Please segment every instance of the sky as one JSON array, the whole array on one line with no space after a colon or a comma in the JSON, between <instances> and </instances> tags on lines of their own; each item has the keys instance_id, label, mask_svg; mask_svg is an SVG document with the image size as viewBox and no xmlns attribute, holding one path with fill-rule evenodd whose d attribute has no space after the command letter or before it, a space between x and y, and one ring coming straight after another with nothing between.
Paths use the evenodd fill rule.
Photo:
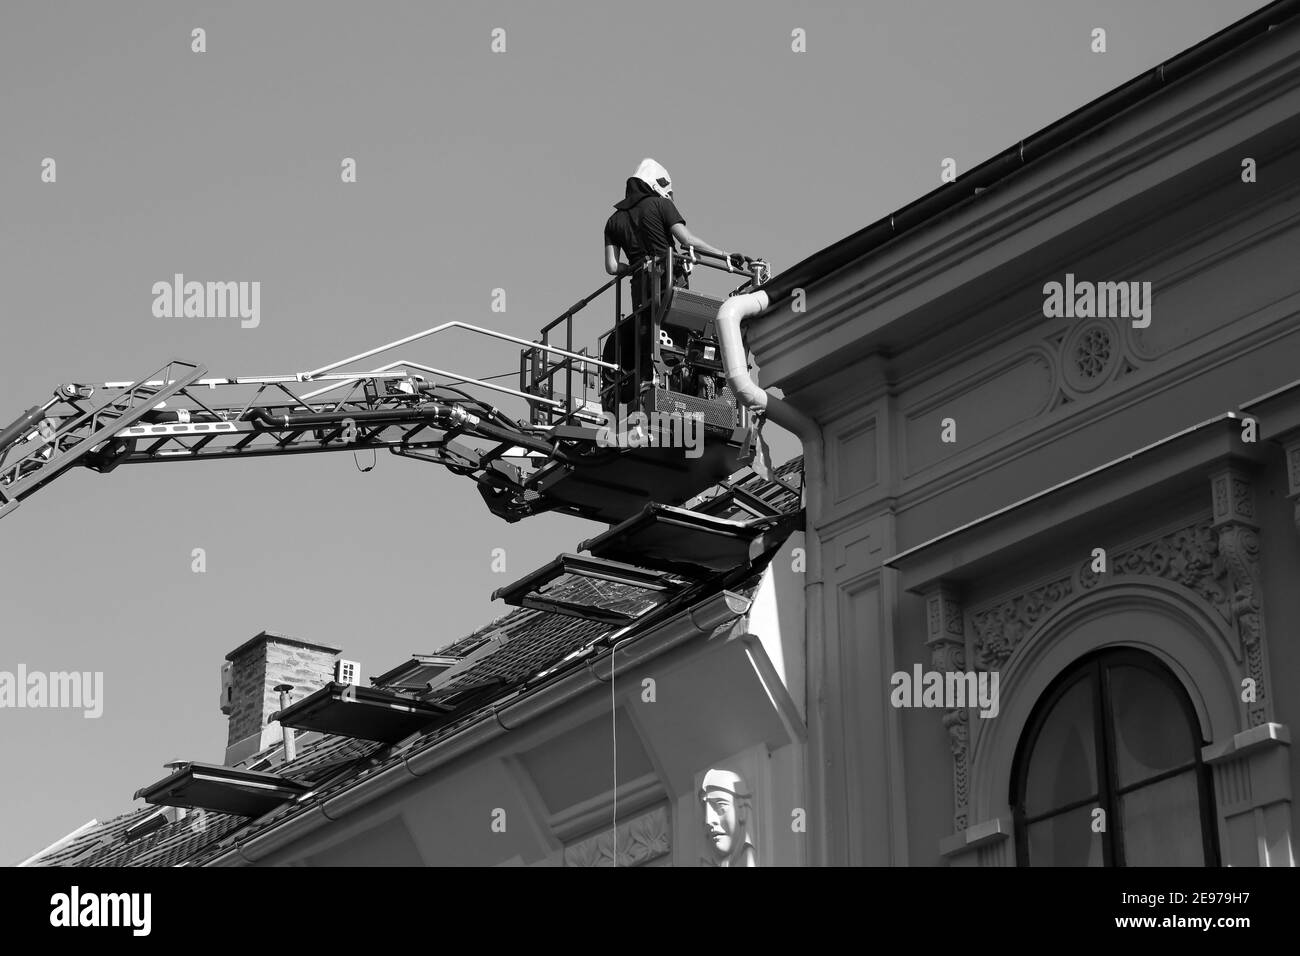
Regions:
<instances>
[{"instance_id":1,"label":"sky","mask_svg":"<svg viewBox=\"0 0 1300 956\"><path fill-rule=\"evenodd\" d=\"M839 2L475 3L45 2L4 0L0 23L0 426L47 399L57 384L136 380L178 357L223 376L302 372L455 318L526 338L604 281L599 233L628 176L649 155L672 171L677 201L693 232L719 247L769 259L777 272L939 186L940 162L953 157L960 173L1260 7L1259 0L899 0ZM263 629L342 647L368 677L450 642L507 611L489 595L601 529L578 518L544 515L512 525L490 515L470 480L387 454L366 474L345 454L124 467L106 476L75 468L0 521L0 672L102 672L103 711L0 708L0 865L20 861L90 820L116 816L175 759L222 762L227 724L217 705L225 653ZM193 279L261 282L261 321L154 317L152 286L180 272ZM477 377L518 369L515 347L455 332L401 355ZM613 316L604 298L589 307L579 331L591 343ZM341 182L342 159L356 160L356 183ZM1091 52L1093 28L1106 29L1106 52ZM206 52L191 51L193 28L206 30ZM56 160L56 182L41 182L45 158ZM205 549L206 571L192 570L193 549ZM493 289L505 289L505 312L493 312ZM777 460L798 451L777 435ZM505 549L505 572L493 572L495 548ZM505 52L491 50L496 29L504 30Z\"/></svg>"}]
</instances>

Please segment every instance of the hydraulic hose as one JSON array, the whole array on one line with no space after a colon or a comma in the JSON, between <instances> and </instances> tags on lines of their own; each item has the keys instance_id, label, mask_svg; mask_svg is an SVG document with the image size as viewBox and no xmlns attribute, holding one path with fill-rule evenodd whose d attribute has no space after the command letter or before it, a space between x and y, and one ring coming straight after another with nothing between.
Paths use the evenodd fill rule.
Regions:
<instances>
[{"instance_id":1,"label":"hydraulic hose","mask_svg":"<svg viewBox=\"0 0 1300 956\"><path fill-rule=\"evenodd\" d=\"M566 463L570 461L568 456L543 439L497 425L470 414L457 406L436 402L405 409L318 412L273 414L265 408L251 409L246 418L260 426L271 430L312 428L342 424L348 421L359 423L367 422L392 423L431 421L441 427L459 426L469 433L527 448Z\"/></svg>"},{"instance_id":2,"label":"hydraulic hose","mask_svg":"<svg viewBox=\"0 0 1300 956\"><path fill-rule=\"evenodd\" d=\"M333 424L341 424L347 421L360 422L412 422L430 419L451 422L459 417L466 418L471 417L454 406L436 403L409 408L389 410L364 410L273 414L267 408L253 408L248 415L248 420L270 429L310 428Z\"/></svg>"}]
</instances>

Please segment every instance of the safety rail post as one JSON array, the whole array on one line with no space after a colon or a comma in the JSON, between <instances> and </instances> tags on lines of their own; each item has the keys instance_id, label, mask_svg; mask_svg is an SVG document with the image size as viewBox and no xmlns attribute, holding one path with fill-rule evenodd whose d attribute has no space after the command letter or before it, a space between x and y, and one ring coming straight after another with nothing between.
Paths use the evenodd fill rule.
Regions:
<instances>
[{"instance_id":1,"label":"safety rail post","mask_svg":"<svg viewBox=\"0 0 1300 956\"><path fill-rule=\"evenodd\" d=\"M566 423L571 423L574 410L572 384L572 377L573 365L572 360L565 358L566 411ZM566 336L566 350L571 353L573 349L573 336L572 332L573 320L573 314L569 313L565 322Z\"/></svg>"},{"instance_id":2,"label":"safety rail post","mask_svg":"<svg viewBox=\"0 0 1300 956\"><path fill-rule=\"evenodd\" d=\"M553 361L547 352L547 357L542 359L540 381L547 398L554 398ZM545 347L550 344L550 325L542 330L542 343ZM547 409L547 425L554 425L554 407Z\"/></svg>"},{"instance_id":3,"label":"safety rail post","mask_svg":"<svg viewBox=\"0 0 1300 956\"><path fill-rule=\"evenodd\" d=\"M619 419L618 399L621 389L621 378L623 371L621 367L611 377L612 383L612 405L616 429L621 427ZM618 350L618 327L622 319L622 284L620 280L615 287L615 320L614 325L615 349ZM638 266L634 266L629 277L629 292L631 301L635 303L637 299L632 286L641 276L643 270ZM601 386L600 391L602 412L606 412L604 398L605 388ZM614 363L618 363L617 356Z\"/></svg>"},{"instance_id":4,"label":"safety rail post","mask_svg":"<svg viewBox=\"0 0 1300 956\"><path fill-rule=\"evenodd\" d=\"M572 420L574 409L571 382L572 359L566 357L562 360L552 361L545 358L541 359L542 374L534 373L530 385L534 388L543 383L547 397L554 398L556 375L562 370L566 372L564 410L557 420L562 424L568 423ZM563 321L566 325L566 350L572 352L572 309L548 323L541 331L541 345L543 349L550 348L552 330ZM553 425L557 423L556 409L552 406L546 409L546 425ZM532 353L536 354L540 350L532 349Z\"/></svg>"}]
</instances>

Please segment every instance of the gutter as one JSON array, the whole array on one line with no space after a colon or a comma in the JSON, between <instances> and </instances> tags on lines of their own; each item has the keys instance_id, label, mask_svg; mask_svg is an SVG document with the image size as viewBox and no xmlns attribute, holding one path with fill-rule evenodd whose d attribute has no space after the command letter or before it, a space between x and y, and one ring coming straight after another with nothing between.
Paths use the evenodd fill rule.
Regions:
<instances>
[{"instance_id":1,"label":"gutter","mask_svg":"<svg viewBox=\"0 0 1300 956\"><path fill-rule=\"evenodd\" d=\"M818 280L886 245L892 240L949 211L1044 156L1094 130L1163 89L1300 14L1300 0L1278 0L1089 103L957 178L859 231L806 258L761 286L770 299L765 309L777 305L797 288L806 288Z\"/></svg>"},{"instance_id":2,"label":"gutter","mask_svg":"<svg viewBox=\"0 0 1300 956\"><path fill-rule=\"evenodd\" d=\"M638 637L631 655L626 652L622 664L614 665L612 651L591 663L539 688L477 720L448 737L408 755L379 773L360 779L337 794L229 848L204 866L237 866L256 863L416 779L420 779L456 759L490 743L611 680L614 676L712 631L749 610L750 599L725 589Z\"/></svg>"},{"instance_id":3,"label":"gutter","mask_svg":"<svg viewBox=\"0 0 1300 956\"><path fill-rule=\"evenodd\" d=\"M825 486L823 433L817 422L784 400L772 395L759 386L749 374L747 355L740 323L765 311L772 301L767 291L761 289L750 293L729 297L720 308L715 322L727 382L740 403L796 434L803 446L804 529L806 558L804 583L805 593L805 647L807 682L807 706L817 714L819 725L825 722L826 680L838 678L828 674L823 664L824 646L824 626L822 552L817 524L823 513L822 497ZM812 775L811 805L821 806L825 788L824 773L827 762L820 752L822 735L812 735L809 740L813 751L807 763ZM825 848L821 846L820 855L824 858ZM825 839L824 828L818 831Z\"/></svg>"}]
</instances>

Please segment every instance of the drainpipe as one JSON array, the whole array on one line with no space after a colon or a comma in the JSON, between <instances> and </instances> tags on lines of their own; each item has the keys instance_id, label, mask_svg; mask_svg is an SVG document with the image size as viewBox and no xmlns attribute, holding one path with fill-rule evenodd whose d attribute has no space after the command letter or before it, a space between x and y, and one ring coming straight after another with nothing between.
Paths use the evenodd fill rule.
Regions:
<instances>
[{"instance_id":1,"label":"drainpipe","mask_svg":"<svg viewBox=\"0 0 1300 956\"><path fill-rule=\"evenodd\" d=\"M720 308L716 320L722 358L728 385L743 405L762 413L797 436L803 444L805 528L805 647L807 656L808 706L815 709L818 725L824 728L826 723L825 707L827 675L824 667L822 554L817 522L821 519L824 478L823 433L816 421L759 386L749 374L746 349L741 332L741 322L766 310L771 302L768 292L761 290L729 297ZM825 733L810 736L811 800L825 805L827 757L822 750ZM826 860L826 830L821 826L815 846L821 863Z\"/></svg>"}]
</instances>

